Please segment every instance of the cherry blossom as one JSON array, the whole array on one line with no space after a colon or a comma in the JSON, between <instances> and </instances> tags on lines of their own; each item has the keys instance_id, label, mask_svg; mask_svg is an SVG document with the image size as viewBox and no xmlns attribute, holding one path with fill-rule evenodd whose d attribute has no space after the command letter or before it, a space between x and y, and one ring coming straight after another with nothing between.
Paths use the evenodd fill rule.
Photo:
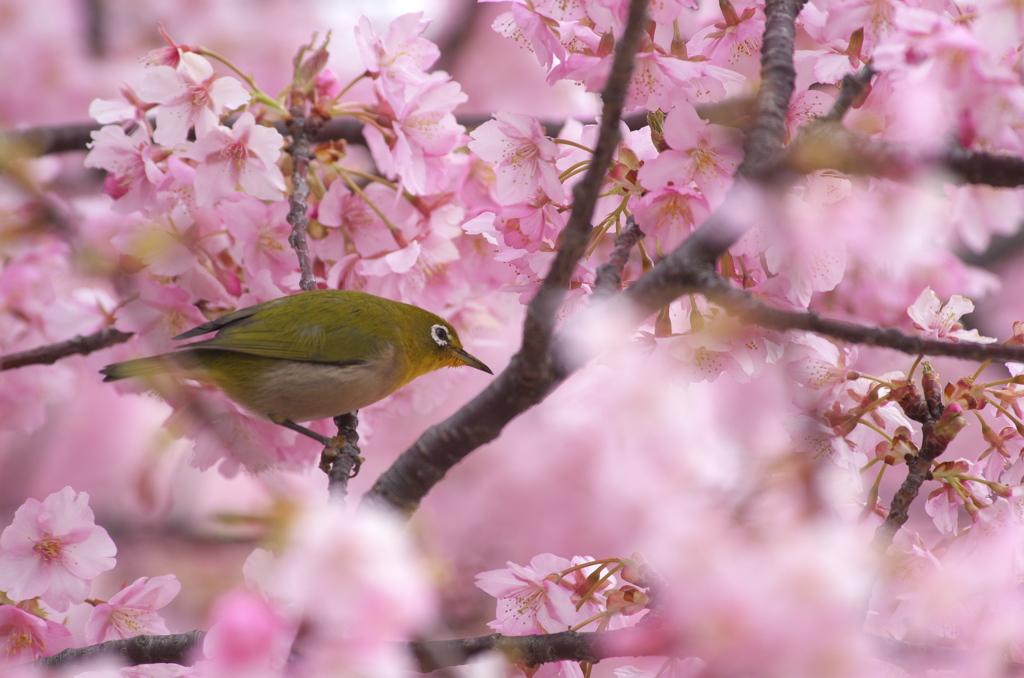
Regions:
<instances>
[{"instance_id":1,"label":"cherry blossom","mask_svg":"<svg viewBox=\"0 0 1024 678\"><path fill-rule=\"evenodd\" d=\"M33 615L14 605L0 605L0 637L6 641L0 648L0 668L16 664L20 664L55 654L71 645L71 631L62 624Z\"/></svg>"},{"instance_id":2,"label":"cherry blossom","mask_svg":"<svg viewBox=\"0 0 1024 678\"><path fill-rule=\"evenodd\" d=\"M731 183L732 177L741 160L740 137L735 131L718 125L709 124L700 118L692 105L687 103L674 107L664 119L664 138L670 149L645 163L640 173L640 179L647 188L656 189L672 183L683 185L692 180L707 198L709 204L717 207Z\"/></svg>"},{"instance_id":3,"label":"cherry blossom","mask_svg":"<svg viewBox=\"0 0 1024 678\"><path fill-rule=\"evenodd\" d=\"M106 602L96 605L90 615L85 628L88 643L94 643L146 634L150 636L169 633L163 619L155 612L171 602L181 589L181 585L173 575L164 575L159 577L141 577L131 584L123 588Z\"/></svg>"},{"instance_id":4,"label":"cherry blossom","mask_svg":"<svg viewBox=\"0 0 1024 678\"><path fill-rule=\"evenodd\" d=\"M581 622L591 620L602 611L602 606L593 594L597 593L587 579L585 569L575 568L594 560L586 557L575 557L571 560L548 554L541 554L533 558L528 566L522 566L509 562L506 569L488 571L477 575L477 586L498 599L497 619L488 624L493 630L509 635L525 635L535 633L550 633L571 629ZM614 579L607 579L604 586L613 586Z\"/></svg>"},{"instance_id":5,"label":"cherry blossom","mask_svg":"<svg viewBox=\"0 0 1024 678\"><path fill-rule=\"evenodd\" d=\"M687 184L671 184L649 190L643 197L630 203L637 223L644 231L657 241L662 251L670 251L680 244L711 212L705 195L691 182ZM646 170L649 165L645 165L641 170Z\"/></svg>"},{"instance_id":6,"label":"cherry blossom","mask_svg":"<svg viewBox=\"0 0 1024 678\"><path fill-rule=\"evenodd\" d=\"M244 270L254 273L263 270L268 271L275 282L280 282L292 271L294 255L288 244L288 236L291 228L287 221L288 203L281 201L268 205L250 196L240 195L237 200L231 201L226 200L219 203L216 209L225 227L235 240L235 246L232 250L235 261L242 263Z\"/></svg>"},{"instance_id":7,"label":"cherry blossom","mask_svg":"<svg viewBox=\"0 0 1024 678\"><path fill-rule=\"evenodd\" d=\"M166 65L157 65L148 69L146 77L139 89L139 96L144 100L159 104L156 110L156 128L153 139L160 145L171 146L185 141L189 130L194 126L197 137L202 137L217 128L222 113L239 107L248 102L249 96L240 81L232 77L216 78L212 67L208 60L193 52L182 52L176 69Z\"/></svg>"},{"instance_id":8,"label":"cherry blossom","mask_svg":"<svg viewBox=\"0 0 1024 678\"><path fill-rule=\"evenodd\" d=\"M495 18L492 28L501 35L518 43L535 54L541 66L549 69L557 62L563 61L566 55L566 49L561 40L563 28L556 19L544 15L535 9L532 10L519 2L513 2L509 11ZM552 23L558 27L553 30Z\"/></svg>"},{"instance_id":9,"label":"cherry blossom","mask_svg":"<svg viewBox=\"0 0 1024 678\"><path fill-rule=\"evenodd\" d=\"M764 21L763 10L755 5L744 8L740 14L729 0L721 0L719 4L724 16L724 21L713 24L696 33L686 45L689 52L706 56L711 63L724 67L741 68L748 72L751 66L755 65L761 49L761 37L764 32Z\"/></svg>"},{"instance_id":10,"label":"cherry blossom","mask_svg":"<svg viewBox=\"0 0 1024 678\"><path fill-rule=\"evenodd\" d=\"M908 313L917 329L922 331L923 335L930 338L981 343L991 343L997 341L995 338L983 337L975 329L965 330L960 322L960 317L973 311L975 307L971 301L959 295L954 295L945 303L940 302L938 296L928 287L923 290L915 303L908 308Z\"/></svg>"},{"instance_id":11,"label":"cherry blossom","mask_svg":"<svg viewBox=\"0 0 1024 678\"><path fill-rule=\"evenodd\" d=\"M390 124L390 129L381 130L376 127L366 127L364 133L375 161L386 176L398 178L403 188L415 195L426 195L439 192L447 186L448 166L444 159L463 139L464 128L456 122L452 110L467 99L457 82L452 81L444 74L438 73L412 84L400 84L387 81L377 82L377 88L383 113Z\"/></svg>"},{"instance_id":12,"label":"cherry blossom","mask_svg":"<svg viewBox=\"0 0 1024 678\"><path fill-rule=\"evenodd\" d=\"M116 125L107 125L92 134L91 149L85 160L85 166L106 169L109 173L103 190L115 200L115 209L127 213L147 207L152 202L155 190L163 180L165 170L157 164L167 157L165 153L153 147L144 130L140 127L130 136L126 135L123 129Z\"/></svg>"},{"instance_id":13,"label":"cherry blossom","mask_svg":"<svg viewBox=\"0 0 1024 678\"><path fill-rule=\"evenodd\" d=\"M423 12L402 15L393 20L389 25L387 35L382 37L374 32L367 17L361 17L355 29L355 38L364 64L370 74L402 82L414 83L423 79L425 72L439 58L439 50L435 44L421 37L430 22L422 20Z\"/></svg>"},{"instance_id":14,"label":"cherry blossom","mask_svg":"<svg viewBox=\"0 0 1024 678\"><path fill-rule=\"evenodd\" d=\"M524 201L532 197L538 188L556 203L564 203L565 195L555 164L559 154L557 145L545 135L536 119L525 115L509 113L499 113L494 120L488 121L471 132L470 150L486 161L494 163L497 182L496 194L501 204L511 204Z\"/></svg>"},{"instance_id":15,"label":"cherry blossom","mask_svg":"<svg viewBox=\"0 0 1024 678\"><path fill-rule=\"evenodd\" d=\"M193 142L186 145L182 155L198 162L195 177L196 202L200 206L209 205L234 193L239 185L244 192L253 197L266 200L276 200L281 198L285 187L283 174L276 163L284 143L283 137L274 129L256 124L255 119L251 113L245 111L237 120L232 128L216 126Z\"/></svg>"},{"instance_id":16,"label":"cherry blossom","mask_svg":"<svg viewBox=\"0 0 1024 678\"><path fill-rule=\"evenodd\" d=\"M856 347L840 346L822 337L808 333L801 333L793 337L793 341L787 348L788 363L787 372L796 382L810 389L821 392L825 398L835 395L845 384L858 355Z\"/></svg>"},{"instance_id":17,"label":"cherry blossom","mask_svg":"<svg viewBox=\"0 0 1024 678\"><path fill-rule=\"evenodd\" d=\"M71 605L85 600L92 579L113 567L116 548L105 530L95 524L86 493L76 493L68 486L41 501L30 499L15 512L14 521L0 535L0 587L12 600L21 601L37 597L59 612L66 611Z\"/></svg>"}]
</instances>

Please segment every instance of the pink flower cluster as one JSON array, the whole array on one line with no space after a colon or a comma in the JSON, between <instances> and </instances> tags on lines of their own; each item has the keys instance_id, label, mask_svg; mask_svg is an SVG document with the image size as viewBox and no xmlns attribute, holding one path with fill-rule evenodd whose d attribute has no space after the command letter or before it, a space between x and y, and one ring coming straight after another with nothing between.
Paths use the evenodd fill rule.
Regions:
<instances>
[{"instance_id":1,"label":"pink flower cluster","mask_svg":"<svg viewBox=\"0 0 1024 678\"><path fill-rule=\"evenodd\" d=\"M287 544L275 555L263 548L252 552L244 567L247 587L222 594L211 611L210 629L204 641L204 659L193 668L196 678L311 676L334 676L341 666L349 675L398 676L409 669L409 658L400 643L423 631L433 618L436 604L433 589L424 573L426 569L404 535L400 524L391 516L368 511L352 512L335 505L307 510L289 526Z\"/></svg>"},{"instance_id":2,"label":"pink flower cluster","mask_svg":"<svg viewBox=\"0 0 1024 678\"><path fill-rule=\"evenodd\" d=\"M19 664L55 654L63 649L140 635L168 633L164 621L156 611L165 606L177 595L180 585L173 575L138 579L106 600L87 599L92 581L115 566L116 547L105 530L95 524L86 493L75 493L69 486L40 502L31 498L17 510L13 522L0 533L0 588L4 602L0 607L0 637L6 640L0 655L0 666ZM87 603L92 607L83 627L73 631L70 625L50 619Z\"/></svg>"},{"instance_id":3,"label":"pink flower cluster","mask_svg":"<svg viewBox=\"0 0 1024 678\"><path fill-rule=\"evenodd\" d=\"M477 575L477 586L497 599L496 620L488 624L493 630L504 635L513 636L555 633L561 631L586 631L628 628L641 620L647 611L648 599L645 588L635 584L646 563L641 555L621 560L614 559L602 560L578 556L568 559L549 554L539 554L526 567L509 562L506 569L487 571ZM581 676L579 663L563 661L544 666L545 675ZM620 585L616 577L616 572L625 581Z\"/></svg>"},{"instance_id":4,"label":"pink flower cluster","mask_svg":"<svg viewBox=\"0 0 1024 678\"><path fill-rule=\"evenodd\" d=\"M110 241L137 292L116 314L117 328L137 333L151 351L170 348L169 338L215 315L298 291L297 262L288 241L286 184L282 170L284 139L272 124L283 119L285 91L278 103L248 82L251 93L233 76L218 76L201 48L178 45L165 35L170 46L153 54L138 88L124 87L125 103L95 102L92 113L108 124L95 134L85 165L108 170L105 188L115 211L127 215ZM452 314L473 298L463 280L470 267L461 263L463 205L453 198L465 164L454 152L466 139L451 110L466 98L447 74L426 72L437 57L437 47L420 37L427 24L416 14L397 19L386 35L377 35L364 19L355 33L372 87L344 89L329 70L318 71L310 95L311 108L362 120L372 159L331 154L316 158L308 180L315 186L311 243L315 269L329 287L364 290ZM193 462L202 469L217 465L225 474L276 467L308 468L315 450L286 430L252 419L218 393L188 385L162 395L176 410L170 423L195 441Z\"/></svg>"}]
</instances>

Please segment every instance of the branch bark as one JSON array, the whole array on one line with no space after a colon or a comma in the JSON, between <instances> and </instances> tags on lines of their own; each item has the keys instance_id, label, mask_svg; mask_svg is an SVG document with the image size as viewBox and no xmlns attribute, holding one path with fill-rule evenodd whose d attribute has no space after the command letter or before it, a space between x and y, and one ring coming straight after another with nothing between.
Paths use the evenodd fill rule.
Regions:
<instances>
[{"instance_id":1,"label":"branch bark","mask_svg":"<svg viewBox=\"0 0 1024 678\"><path fill-rule=\"evenodd\" d=\"M307 214L307 199L310 193L310 187L306 178L313 155L311 140L317 132L318 124L313 120L307 118L302 103L295 103L290 110L292 118L288 123L288 129L293 141L286 151L293 158L292 191L289 196L289 212L286 219L292 228L288 239L298 258L300 273L299 287L306 292L318 289L313 273L306 235L309 222Z\"/></svg>"},{"instance_id":2,"label":"branch bark","mask_svg":"<svg viewBox=\"0 0 1024 678\"><path fill-rule=\"evenodd\" d=\"M112 327L106 327L92 334L84 336L78 335L65 341L20 352L0 355L0 371L19 368L31 365L52 364L63 358L73 355L84 355L128 341L134 334L122 332Z\"/></svg>"},{"instance_id":3,"label":"branch bark","mask_svg":"<svg viewBox=\"0 0 1024 678\"><path fill-rule=\"evenodd\" d=\"M770 307L754 295L733 286L709 269L692 272L691 288L745 321L769 329L782 331L797 330L807 331L853 343L894 349L912 355L945 356L975 361L1024 361L1024 346L1003 344L988 344L942 341L907 335L898 330L859 325L844 321L825 318L814 312L791 311Z\"/></svg>"},{"instance_id":4,"label":"branch bark","mask_svg":"<svg viewBox=\"0 0 1024 678\"><path fill-rule=\"evenodd\" d=\"M30 665L46 668L55 668L103 658L114 658L128 665L163 663L172 663L186 665L191 663L193 653L198 649L205 635L204 631L194 630L186 633L155 636L144 635L109 641L81 648L70 648L54 655L38 660Z\"/></svg>"}]
</instances>

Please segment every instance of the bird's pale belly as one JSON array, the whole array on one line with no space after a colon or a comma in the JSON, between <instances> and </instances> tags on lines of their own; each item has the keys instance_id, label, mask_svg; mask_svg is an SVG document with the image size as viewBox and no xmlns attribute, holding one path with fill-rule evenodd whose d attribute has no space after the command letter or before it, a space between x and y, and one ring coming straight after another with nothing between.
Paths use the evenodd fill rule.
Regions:
<instances>
[{"instance_id":1,"label":"bird's pale belly","mask_svg":"<svg viewBox=\"0 0 1024 678\"><path fill-rule=\"evenodd\" d=\"M384 361L343 366L297 361L277 360L272 367L253 382L254 388L244 394L228 394L235 400L255 413L276 421L287 419L297 423L328 418L363 408L387 396L402 385Z\"/></svg>"}]
</instances>

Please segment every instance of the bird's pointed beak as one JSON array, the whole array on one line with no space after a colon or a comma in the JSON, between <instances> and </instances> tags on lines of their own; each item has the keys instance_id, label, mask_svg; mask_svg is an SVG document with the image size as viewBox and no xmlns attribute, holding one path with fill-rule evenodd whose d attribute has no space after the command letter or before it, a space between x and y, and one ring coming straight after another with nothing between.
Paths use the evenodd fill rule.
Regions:
<instances>
[{"instance_id":1,"label":"bird's pointed beak","mask_svg":"<svg viewBox=\"0 0 1024 678\"><path fill-rule=\"evenodd\" d=\"M484 363L471 355L463 349L457 349L456 352L462 362L466 365L493 375L493 371Z\"/></svg>"}]
</instances>

